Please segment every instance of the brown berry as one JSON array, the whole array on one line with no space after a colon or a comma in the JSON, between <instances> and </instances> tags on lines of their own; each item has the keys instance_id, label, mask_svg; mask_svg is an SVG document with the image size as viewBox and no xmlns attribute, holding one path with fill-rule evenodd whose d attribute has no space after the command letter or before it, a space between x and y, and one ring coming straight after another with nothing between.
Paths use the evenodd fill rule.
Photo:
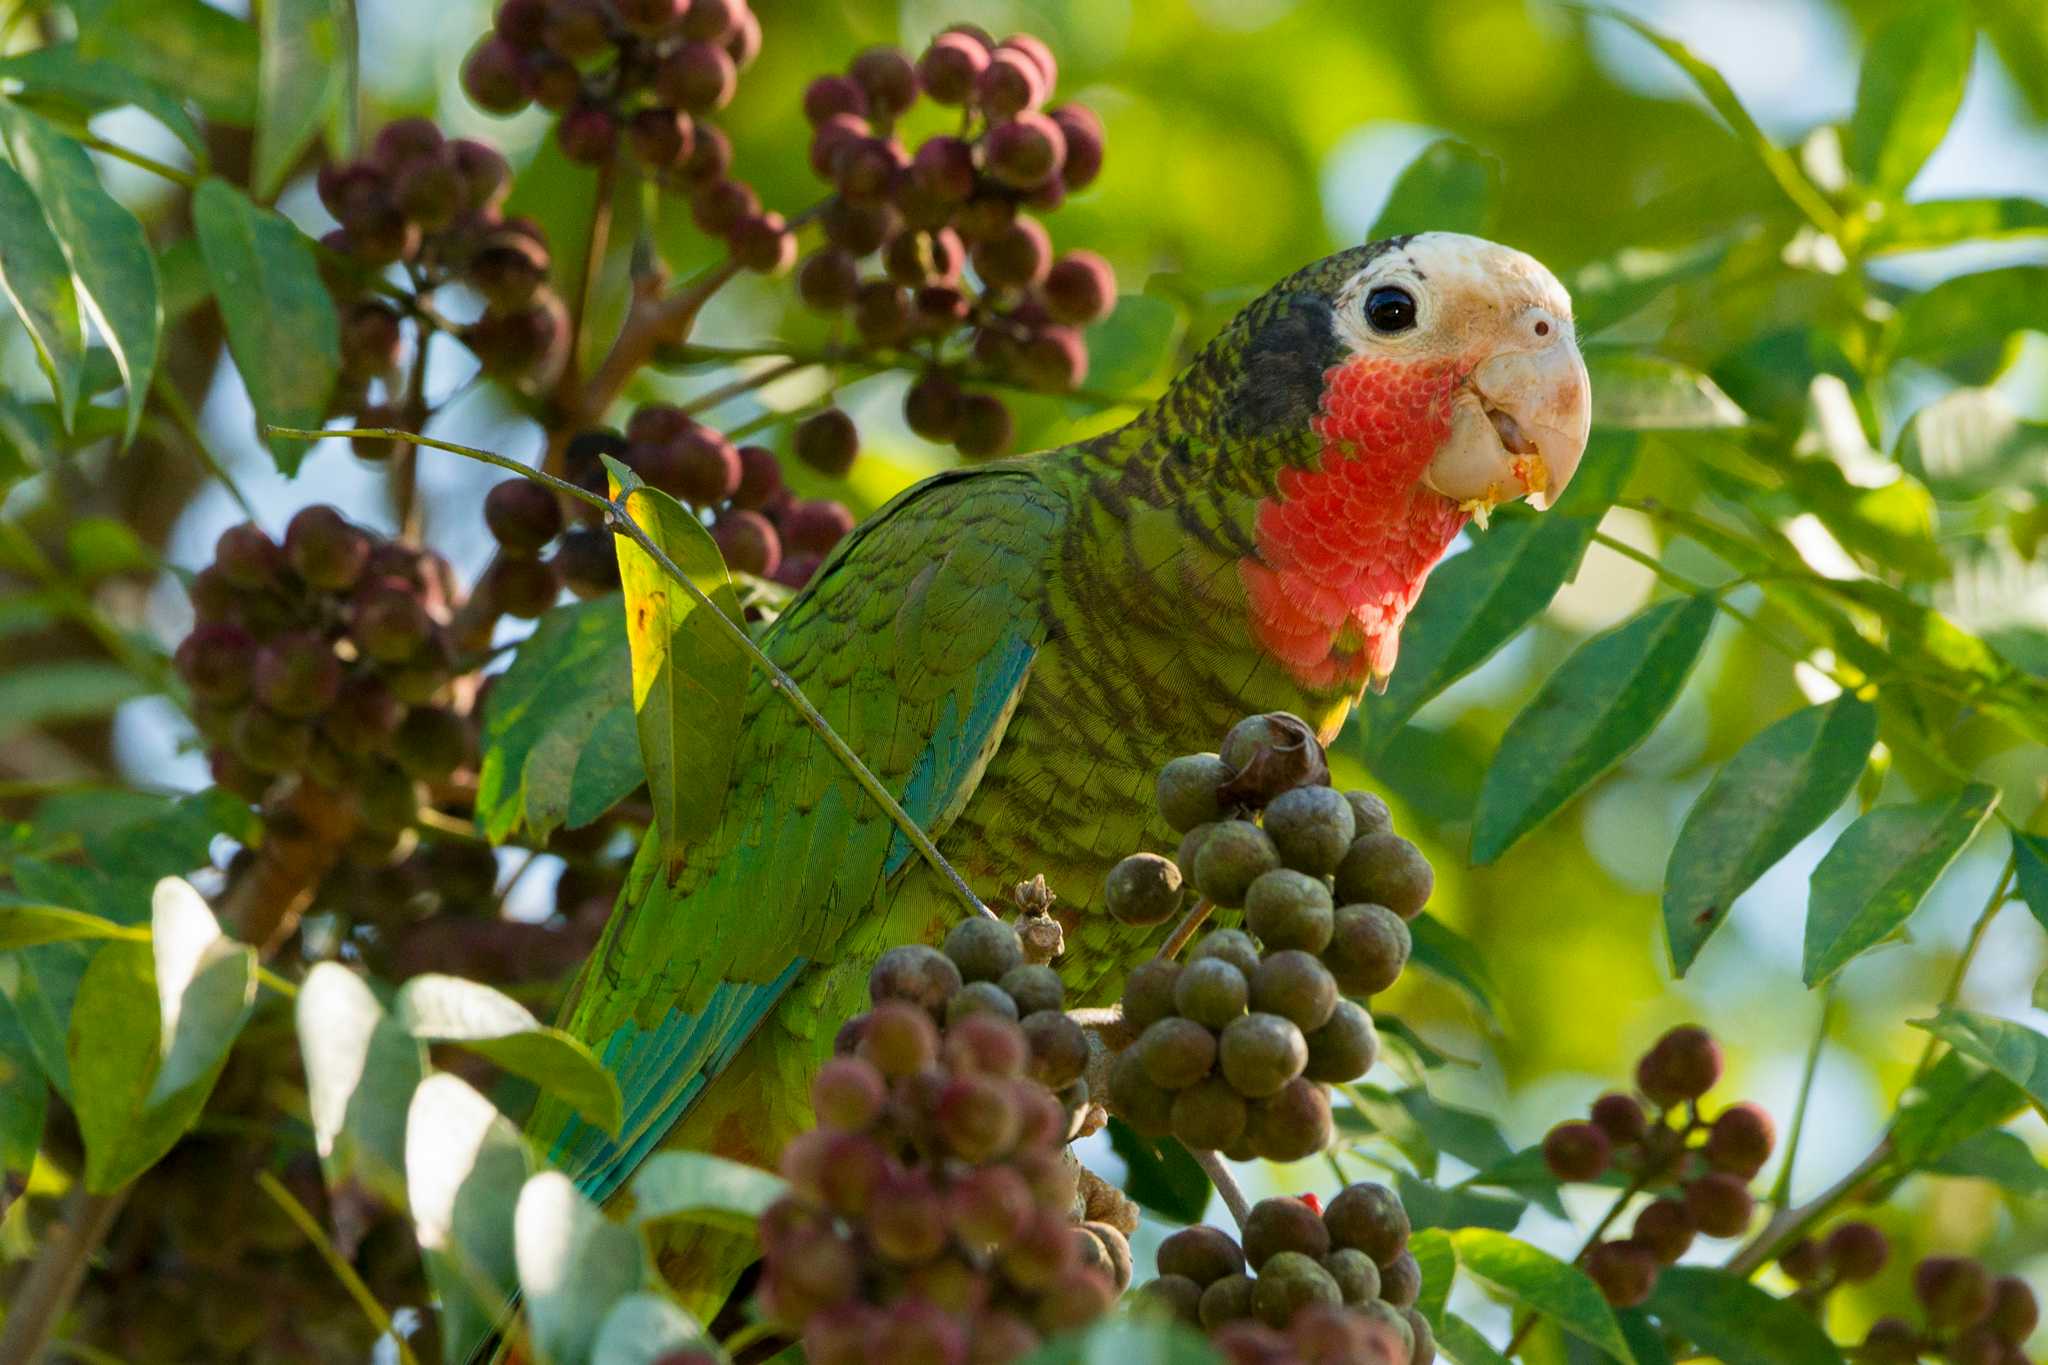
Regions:
<instances>
[{"instance_id":1,"label":"brown berry","mask_svg":"<svg viewBox=\"0 0 2048 1365\"><path fill-rule=\"evenodd\" d=\"M1722 1062L1719 1046L1706 1031L1695 1026L1682 1026L1671 1030L1661 1037L1639 1063L1636 1077L1638 1086L1652 1101L1667 1107L1688 1100L1696 1100L1706 1094L1720 1078Z\"/></svg>"},{"instance_id":2,"label":"brown berry","mask_svg":"<svg viewBox=\"0 0 2048 1365\"><path fill-rule=\"evenodd\" d=\"M829 478L843 478L850 469L858 452L858 432L852 419L840 409L834 407L825 409L801 422L794 431L793 450L802 462Z\"/></svg>"},{"instance_id":3,"label":"brown berry","mask_svg":"<svg viewBox=\"0 0 2048 1365\"><path fill-rule=\"evenodd\" d=\"M1333 1084L1349 1082L1365 1075L1376 1062L1379 1044L1376 1029L1369 1013L1354 1001L1340 999L1336 1003L1328 1021L1319 1028L1307 1034L1308 1060L1303 1073L1309 1080Z\"/></svg>"},{"instance_id":4,"label":"brown berry","mask_svg":"<svg viewBox=\"0 0 2048 1365\"><path fill-rule=\"evenodd\" d=\"M1390 833L1363 836L1355 840L1335 871L1336 891L1339 902L1383 905L1404 920L1412 920L1424 908L1434 888L1434 873L1427 859L1413 843Z\"/></svg>"},{"instance_id":5,"label":"brown berry","mask_svg":"<svg viewBox=\"0 0 2048 1365\"><path fill-rule=\"evenodd\" d=\"M1711 1171L1688 1182L1684 1191L1685 1202L1701 1233L1711 1237L1723 1238L1739 1236L1747 1230L1754 1208L1754 1197L1745 1183L1737 1177L1722 1171Z\"/></svg>"},{"instance_id":6,"label":"brown berry","mask_svg":"<svg viewBox=\"0 0 2048 1365\"><path fill-rule=\"evenodd\" d=\"M1647 1300L1654 1286L1658 1271L1657 1259L1649 1250L1631 1241L1608 1241L1597 1244L1589 1253L1585 1262L1585 1270L1611 1306L1619 1308L1635 1307Z\"/></svg>"},{"instance_id":7,"label":"brown berry","mask_svg":"<svg viewBox=\"0 0 2048 1365\"><path fill-rule=\"evenodd\" d=\"M1558 1180L1570 1182L1594 1181L1607 1170L1611 1157L1611 1144L1605 1132L1591 1122L1578 1121L1562 1123L1552 1128L1545 1137L1542 1149L1546 1166Z\"/></svg>"},{"instance_id":8,"label":"brown berry","mask_svg":"<svg viewBox=\"0 0 2048 1365\"><path fill-rule=\"evenodd\" d=\"M1406 1249L1410 1230L1409 1220L1397 1195L1387 1186L1371 1182L1360 1182L1347 1187L1330 1201L1324 1211L1323 1217L1334 1245L1356 1248L1371 1256L1376 1264L1384 1268Z\"/></svg>"}]
</instances>

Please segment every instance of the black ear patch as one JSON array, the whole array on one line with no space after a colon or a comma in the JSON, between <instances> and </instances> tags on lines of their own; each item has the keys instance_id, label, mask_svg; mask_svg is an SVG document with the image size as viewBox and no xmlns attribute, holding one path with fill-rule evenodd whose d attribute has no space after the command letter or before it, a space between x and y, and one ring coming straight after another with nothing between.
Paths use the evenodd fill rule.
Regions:
<instances>
[{"instance_id":1,"label":"black ear patch","mask_svg":"<svg viewBox=\"0 0 2048 1365\"><path fill-rule=\"evenodd\" d=\"M1336 334L1334 311L1328 299L1319 293L1300 292L1273 299L1268 310L1251 325L1241 353L1240 376L1225 407L1224 418L1235 435L1254 437L1305 430L1321 404L1324 372L1343 358L1343 348Z\"/></svg>"}]
</instances>

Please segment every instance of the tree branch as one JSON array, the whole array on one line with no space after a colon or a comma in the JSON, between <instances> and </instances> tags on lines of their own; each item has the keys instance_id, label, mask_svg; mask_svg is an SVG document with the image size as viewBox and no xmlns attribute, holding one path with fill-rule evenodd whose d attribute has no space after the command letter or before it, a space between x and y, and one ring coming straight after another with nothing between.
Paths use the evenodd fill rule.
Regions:
<instances>
[{"instance_id":1,"label":"tree branch","mask_svg":"<svg viewBox=\"0 0 2048 1365\"><path fill-rule=\"evenodd\" d=\"M81 1182L67 1201L62 1226L46 1246L14 1296L0 1330L0 1365L36 1365L83 1281L89 1258L105 1237L128 1194L128 1186L109 1194L90 1194Z\"/></svg>"},{"instance_id":2,"label":"tree branch","mask_svg":"<svg viewBox=\"0 0 2048 1365\"><path fill-rule=\"evenodd\" d=\"M1249 1216L1250 1206L1228 1165L1217 1153L1208 1150L1190 1149L1197 1163L1203 1169L1222 1198L1241 1233Z\"/></svg>"}]
</instances>

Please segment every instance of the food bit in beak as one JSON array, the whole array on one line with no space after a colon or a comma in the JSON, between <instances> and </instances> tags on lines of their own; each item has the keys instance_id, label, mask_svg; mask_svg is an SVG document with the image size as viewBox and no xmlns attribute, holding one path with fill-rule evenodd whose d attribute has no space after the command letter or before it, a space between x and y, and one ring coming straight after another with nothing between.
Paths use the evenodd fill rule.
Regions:
<instances>
[{"instance_id":1,"label":"food bit in beak","mask_svg":"<svg viewBox=\"0 0 2048 1365\"><path fill-rule=\"evenodd\" d=\"M1509 413L1502 409L1488 407L1485 412L1494 427L1505 450L1512 454L1524 455L1535 454L1538 448L1524 433L1521 427Z\"/></svg>"}]
</instances>

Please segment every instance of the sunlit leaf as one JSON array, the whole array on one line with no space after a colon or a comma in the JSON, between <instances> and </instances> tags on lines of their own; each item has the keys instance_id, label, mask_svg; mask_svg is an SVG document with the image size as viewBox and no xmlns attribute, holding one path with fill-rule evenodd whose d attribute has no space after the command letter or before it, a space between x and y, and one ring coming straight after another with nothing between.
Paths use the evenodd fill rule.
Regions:
<instances>
[{"instance_id":1,"label":"sunlit leaf","mask_svg":"<svg viewBox=\"0 0 2048 1365\"><path fill-rule=\"evenodd\" d=\"M1454 1313L1445 1313L1436 1327L1436 1338L1442 1353L1457 1365L1508 1365L1508 1358L1492 1345L1478 1329Z\"/></svg>"},{"instance_id":2,"label":"sunlit leaf","mask_svg":"<svg viewBox=\"0 0 2048 1365\"><path fill-rule=\"evenodd\" d=\"M1976 33L1966 7L1946 0L1922 0L1877 29L1868 43L1861 70L1855 107L1846 130L1844 152L1849 168L1862 183L1887 196L1903 191L1945 136L1961 102L1969 74Z\"/></svg>"},{"instance_id":3,"label":"sunlit leaf","mask_svg":"<svg viewBox=\"0 0 2048 1365\"><path fill-rule=\"evenodd\" d=\"M1488 1017L1497 1021L1500 1016L1499 995L1477 946L1426 911L1409 922L1412 940L1412 963L1464 990Z\"/></svg>"},{"instance_id":4,"label":"sunlit leaf","mask_svg":"<svg viewBox=\"0 0 2048 1365\"><path fill-rule=\"evenodd\" d=\"M714 828L724 801L745 698L748 660L709 611L637 545L621 537L618 542L633 685L633 703L656 823L670 847ZM607 457L614 497L623 497L629 512L666 556L704 592L716 610L736 620L740 612L720 552L704 527L673 497L645 486L628 469Z\"/></svg>"},{"instance_id":5,"label":"sunlit leaf","mask_svg":"<svg viewBox=\"0 0 2048 1365\"><path fill-rule=\"evenodd\" d=\"M65 253L49 226L33 189L12 165L0 164L0 284L35 349L37 360L51 384L61 418L69 427L81 388L85 338L76 290Z\"/></svg>"},{"instance_id":6,"label":"sunlit leaf","mask_svg":"<svg viewBox=\"0 0 2048 1365\"><path fill-rule=\"evenodd\" d=\"M1431 230L1485 235L1492 231L1500 197L1501 169L1499 161L1462 142L1445 138L1429 145L1401 172L1368 235L1368 241Z\"/></svg>"},{"instance_id":7,"label":"sunlit leaf","mask_svg":"<svg viewBox=\"0 0 2048 1365\"><path fill-rule=\"evenodd\" d=\"M134 214L106 193L84 148L43 120L12 103L0 100L0 134L15 168L34 190L50 228L69 263L85 311L112 353L127 388L126 434L133 438L158 360L162 324L155 259L144 230Z\"/></svg>"},{"instance_id":8,"label":"sunlit leaf","mask_svg":"<svg viewBox=\"0 0 2048 1365\"><path fill-rule=\"evenodd\" d=\"M634 1294L616 1301L598 1331L590 1353L591 1360L606 1365L654 1365L695 1348L701 1349L709 1344L703 1326L681 1308L663 1298L650 1294Z\"/></svg>"},{"instance_id":9,"label":"sunlit leaf","mask_svg":"<svg viewBox=\"0 0 2048 1365\"><path fill-rule=\"evenodd\" d=\"M266 0L257 10L260 45L258 67L259 96L252 186L258 198L272 200L290 170L352 83L353 45L354 27L346 12L354 0Z\"/></svg>"},{"instance_id":10,"label":"sunlit leaf","mask_svg":"<svg viewBox=\"0 0 2048 1365\"><path fill-rule=\"evenodd\" d=\"M1706 1266L1670 1266L1660 1273L1645 1311L1727 1365L1839 1365L1841 1354L1807 1309L1771 1294L1740 1276Z\"/></svg>"},{"instance_id":11,"label":"sunlit leaf","mask_svg":"<svg viewBox=\"0 0 2048 1365\"><path fill-rule=\"evenodd\" d=\"M250 395L259 423L301 429L321 426L340 366L339 322L333 299L321 278L308 239L283 218L252 203L245 194L219 179L207 178L193 196L194 223L228 334L229 348ZM281 471L295 474L308 446L304 442L274 437L270 445Z\"/></svg>"},{"instance_id":12,"label":"sunlit leaf","mask_svg":"<svg viewBox=\"0 0 2048 1365\"><path fill-rule=\"evenodd\" d=\"M1473 861L1489 863L1591 784L1642 742L1677 698L1706 641L1717 610L1713 598L1704 596L1660 602L1620 625L1583 643L1555 672L1532 701L1508 727L1481 790L1472 837Z\"/></svg>"},{"instance_id":13,"label":"sunlit leaf","mask_svg":"<svg viewBox=\"0 0 2048 1365\"><path fill-rule=\"evenodd\" d=\"M2016 1134L1999 1128L1980 1133L1957 1144L1937 1160L1926 1164L1923 1169L1937 1174L1984 1179L1997 1185L2007 1193L2026 1198L2038 1198L2048 1194L2048 1170L2034 1155L2027 1143Z\"/></svg>"},{"instance_id":14,"label":"sunlit leaf","mask_svg":"<svg viewBox=\"0 0 2048 1365\"><path fill-rule=\"evenodd\" d=\"M332 1183L353 1176L395 1201L403 1201L406 1181L406 1127L408 1107L424 1072L424 1047L392 1019L360 976L335 962L316 963L301 984L294 1011L308 1087L308 1104L317 1150Z\"/></svg>"},{"instance_id":15,"label":"sunlit leaf","mask_svg":"<svg viewBox=\"0 0 2048 1365\"><path fill-rule=\"evenodd\" d=\"M1507 1232L1516 1228L1527 1207L1526 1202L1510 1195L1485 1193L1476 1188L1462 1187L1446 1188L1402 1172L1396 1172L1395 1184L1412 1226L1419 1229L1453 1229L1477 1227Z\"/></svg>"},{"instance_id":16,"label":"sunlit leaf","mask_svg":"<svg viewBox=\"0 0 2048 1365\"><path fill-rule=\"evenodd\" d=\"M2048 929L2048 838L2016 832L2012 837L2017 889L2028 909L2044 929Z\"/></svg>"},{"instance_id":17,"label":"sunlit leaf","mask_svg":"<svg viewBox=\"0 0 2048 1365\"><path fill-rule=\"evenodd\" d=\"M2040 1111L2048 1114L2048 1037L2015 1022L1974 1011L1943 1006L1934 1018L1909 1021L1916 1027L1927 1030L1963 1054L1985 1064L2020 1088Z\"/></svg>"},{"instance_id":18,"label":"sunlit leaf","mask_svg":"<svg viewBox=\"0 0 2048 1365\"><path fill-rule=\"evenodd\" d=\"M27 729L106 715L125 702L148 694L154 689L124 667L97 659L77 658L34 663L0 676L0 740Z\"/></svg>"},{"instance_id":19,"label":"sunlit leaf","mask_svg":"<svg viewBox=\"0 0 2048 1365\"><path fill-rule=\"evenodd\" d=\"M1111 1317L1080 1333L1060 1337L1022 1358L1018 1365L1218 1365L1222 1358L1204 1337L1184 1324L1148 1317Z\"/></svg>"},{"instance_id":20,"label":"sunlit leaf","mask_svg":"<svg viewBox=\"0 0 2048 1365\"><path fill-rule=\"evenodd\" d=\"M1685 817L1667 865L1663 897L1664 922L1675 970L1683 975L1739 896L1843 804L1864 769L1876 737L1877 717L1872 706L1846 695L1833 702L1795 712L1758 733L1721 768Z\"/></svg>"},{"instance_id":21,"label":"sunlit leaf","mask_svg":"<svg viewBox=\"0 0 2048 1365\"><path fill-rule=\"evenodd\" d=\"M520 832L539 839L559 828L579 829L596 819L645 781L632 704L631 660L621 604L609 596L550 610L516 652L510 667L493 682L486 703L476 814L479 825L494 843Z\"/></svg>"},{"instance_id":22,"label":"sunlit leaf","mask_svg":"<svg viewBox=\"0 0 2048 1365\"><path fill-rule=\"evenodd\" d=\"M622 1103L618 1082L579 1039L543 1025L519 1003L484 984L428 972L411 978L399 989L392 1003L392 1017L412 1036L427 1043L457 1043L488 1058L506 1070L535 1082L544 1092L568 1104L591 1123L615 1134L621 1121Z\"/></svg>"},{"instance_id":23,"label":"sunlit leaf","mask_svg":"<svg viewBox=\"0 0 2048 1365\"><path fill-rule=\"evenodd\" d=\"M758 1217L777 1199L787 1192L787 1183L778 1176L749 1165L698 1151L659 1152L643 1163L632 1179L633 1219L638 1222L676 1218L708 1223L751 1235Z\"/></svg>"},{"instance_id":24,"label":"sunlit leaf","mask_svg":"<svg viewBox=\"0 0 2048 1365\"><path fill-rule=\"evenodd\" d=\"M1872 253L1923 250L1948 246L1967 241L2027 237L2048 233L2048 203L2017 197L1996 198L1940 199L1887 205L1865 236L1865 250Z\"/></svg>"},{"instance_id":25,"label":"sunlit leaf","mask_svg":"<svg viewBox=\"0 0 2048 1365\"><path fill-rule=\"evenodd\" d=\"M1896 348L1901 357L1940 359L1975 350L2001 346L2014 331L2037 326L2048 310L2048 266L2016 265L1956 276L1908 298L1900 310Z\"/></svg>"},{"instance_id":26,"label":"sunlit leaf","mask_svg":"<svg viewBox=\"0 0 2048 1365\"><path fill-rule=\"evenodd\" d=\"M1988 816L1997 799L1996 788L1975 784L1950 797L1919 803L1874 807L1844 832L1812 872L1802 977L1811 988L1899 929Z\"/></svg>"},{"instance_id":27,"label":"sunlit leaf","mask_svg":"<svg viewBox=\"0 0 2048 1365\"><path fill-rule=\"evenodd\" d=\"M639 1287L642 1271L640 1242L631 1230L612 1222L559 1171L545 1171L530 1178L519 1194L514 1215L516 1264L530 1329L530 1340L541 1365L565 1365L583 1360L613 1304Z\"/></svg>"},{"instance_id":28,"label":"sunlit leaf","mask_svg":"<svg viewBox=\"0 0 2048 1365\"><path fill-rule=\"evenodd\" d=\"M158 882L153 899L151 938L161 1026L161 1060L145 1103L159 1106L195 1085L209 1091L225 1062L229 1050L253 1010L257 988L255 948L228 938L202 897L184 880L172 877Z\"/></svg>"},{"instance_id":29,"label":"sunlit leaf","mask_svg":"<svg viewBox=\"0 0 2048 1365\"><path fill-rule=\"evenodd\" d=\"M208 152L203 134L179 100L162 87L113 62L85 56L77 44L61 43L0 58L0 79L13 78L29 93L60 98L91 112L127 105L148 113L181 141L202 173L207 166Z\"/></svg>"},{"instance_id":30,"label":"sunlit leaf","mask_svg":"<svg viewBox=\"0 0 2048 1365\"><path fill-rule=\"evenodd\" d=\"M1415 1306L1432 1325L1440 1325L1456 1273L1456 1258L1447 1233L1441 1229L1424 1229L1411 1236L1408 1247L1418 1266L1422 1288Z\"/></svg>"},{"instance_id":31,"label":"sunlit leaf","mask_svg":"<svg viewBox=\"0 0 2048 1365\"><path fill-rule=\"evenodd\" d=\"M421 1081L411 1099L406 1122L405 1160L407 1200L428 1276L439 1298L443 1355L447 1365L462 1365L503 1319L518 1279L514 1255L514 1210L531 1162L520 1132L480 1094L454 1075L434 1074Z\"/></svg>"},{"instance_id":32,"label":"sunlit leaf","mask_svg":"<svg viewBox=\"0 0 2048 1365\"><path fill-rule=\"evenodd\" d=\"M1960 388L1929 403L1913 415L1901 435L1897 450L1900 462L1946 496L1964 496L1993 488L2039 482L2048 472L2048 425L2022 419L2010 400L1996 388Z\"/></svg>"},{"instance_id":33,"label":"sunlit leaf","mask_svg":"<svg viewBox=\"0 0 2048 1365\"><path fill-rule=\"evenodd\" d=\"M1725 236L1669 248L1631 247L1582 267L1569 281L1575 319L1581 338L1592 337L1639 310L1676 285L1710 275L1724 262L1731 245Z\"/></svg>"},{"instance_id":34,"label":"sunlit leaf","mask_svg":"<svg viewBox=\"0 0 2048 1365\"><path fill-rule=\"evenodd\" d=\"M1585 356L1592 388L1594 426L1626 430L1692 430L1742 427L1748 419L1740 407L1707 376L1678 363L1634 352L1590 347Z\"/></svg>"},{"instance_id":35,"label":"sunlit leaf","mask_svg":"<svg viewBox=\"0 0 2048 1365\"><path fill-rule=\"evenodd\" d=\"M1493 1288L1516 1305L1548 1316L1569 1333L1626 1365L1636 1364L1610 1309L1591 1280L1582 1271L1541 1250L1501 1232L1485 1229L1465 1229L1449 1235L1459 1264L1467 1274Z\"/></svg>"},{"instance_id":36,"label":"sunlit leaf","mask_svg":"<svg viewBox=\"0 0 2048 1365\"><path fill-rule=\"evenodd\" d=\"M49 1087L35 1054L34 1048L9 999L0 994L0 1179L25 1179L35 1162L46 1114Z\"/></svg>"},{"instance_id":37,"label":"sunlit leaf","mask_svg":"<svg viewBox=\"0 0 2048 1365\"><path fill-rule=\"evenodd\" d=\"M0 903L0 951L15 951L41 944L75 940L114 938L143 939L147 936L99 916L54 905Z\"/></svg>"},{"instance_id":38,"label":"sunlit leaf","mask_svg":"<svg viewBox=\"0 0 2048 1365\"><path fill-rule=\"evenodd\" d=\"M191 96L208 118L247 128L254 120L259 43L252 25L203 0L92 0L71 7L80 12L80 48L83 55L110 61L156 83Z\"/></svg>"},{"instance_id":39,"label":"sunlit leaf","mask_svg":"<svg viewBox=\"0 0 2048 1365\"><path fill-rule=\"evenodd\" d=\"M1893 1174L1904 1174L1936 1163L1958 1145L2006 1121L2025 1107L2026 1095L2009 1080L1954 1051L1944 1052L1902 1101L1890 1134Z\"/></svg>"}]
</instances>

